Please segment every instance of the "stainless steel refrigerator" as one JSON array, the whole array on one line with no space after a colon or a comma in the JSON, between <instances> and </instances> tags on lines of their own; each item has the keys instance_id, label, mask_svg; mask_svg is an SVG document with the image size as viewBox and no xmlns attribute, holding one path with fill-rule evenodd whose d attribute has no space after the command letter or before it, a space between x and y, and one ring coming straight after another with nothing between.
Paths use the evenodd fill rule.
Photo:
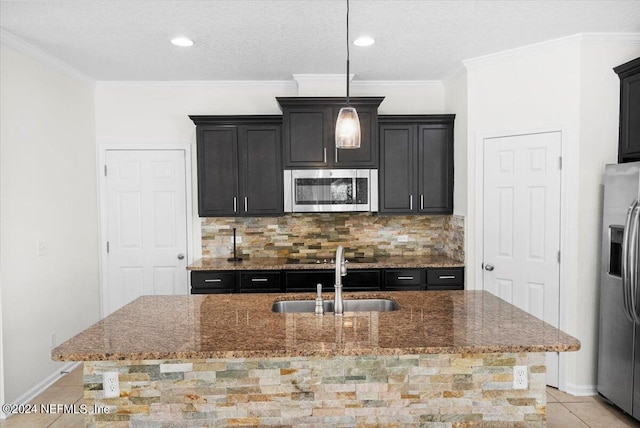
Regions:
<instances>
[{"instance_id":1,"label":"stainless steel refrigerator","mask_svg":"<svg viewBox=\"0 0 640 428\"><path fill-rule=\"evenodd\" d=\"M609 165L605 166L602 236L602 259L600 289L599 347L598 360L598 392L608 400L640 421L640 288L638 272L638 240L640 228L640 162L621 164Z\"/></svg>"}]
</instances>

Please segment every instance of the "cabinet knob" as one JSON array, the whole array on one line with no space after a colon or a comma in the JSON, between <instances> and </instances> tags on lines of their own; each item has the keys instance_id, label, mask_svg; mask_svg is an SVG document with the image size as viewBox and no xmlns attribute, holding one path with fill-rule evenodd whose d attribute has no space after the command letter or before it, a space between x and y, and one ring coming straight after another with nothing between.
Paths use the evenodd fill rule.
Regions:
<instances>
[{"instance_id":1,"label":"cabinet knob","mask_svg":"<svg viewBox=\"0 0 640 428\"><path fill-rule=\"evenodd\" d=\"M185 257L186 256L182 253L181 253L177 255L177 257L179 260L183 260Z\"/></svg>"},{"instance_id":2,"label":"cabinet knob","mask_svg":"<svg viewBox=\"0 0 640 428\"><path fill-rule=\"evenodd\" d=\"M492 271L494 270L494 266L491 264L486 264L484 268L484 269L488 271Z\"/></svg>"}]
</instances>

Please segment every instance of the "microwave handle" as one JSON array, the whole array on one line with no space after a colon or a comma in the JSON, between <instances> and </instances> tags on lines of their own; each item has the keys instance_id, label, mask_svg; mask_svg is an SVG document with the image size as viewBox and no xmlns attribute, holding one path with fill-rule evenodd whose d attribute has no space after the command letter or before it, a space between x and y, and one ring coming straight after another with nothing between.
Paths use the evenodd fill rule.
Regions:
<instances>
[{"instance_id":1,"label":"microwave handle","mask_svg":"<svg viewBox=\"0 0 640 428\"><path fill-rule=\"evenodd\" d=\"M338 163L338 149L336 146L335 149L334 163Z\"/></svg>"},{"instance_id":2,"label":"microwave handle","mask_svg":"<svg viewBox=\"0 0 640 428\"><path fill-rule=\"evenodd\" d=\"M323 163L327 163L327 149L325 146L323 149Z\"/></svg>"}]
</instances>

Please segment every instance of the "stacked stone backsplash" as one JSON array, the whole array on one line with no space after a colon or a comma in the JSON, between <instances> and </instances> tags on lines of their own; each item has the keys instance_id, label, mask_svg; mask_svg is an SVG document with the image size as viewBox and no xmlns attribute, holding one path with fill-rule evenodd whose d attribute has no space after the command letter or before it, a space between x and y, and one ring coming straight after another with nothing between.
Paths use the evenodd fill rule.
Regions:
<instances>
[{"instance_id":1,"label":"stacked stone backsplash","mask_svg":"<svg viewBox=\"0 0 640 428\"><path fill-rule=\"evenodd\" d=\"M331 258L339 244L343 246L347 257L421 256L426 255L445 255L459 261L464 261L464 216L386 216L368 213L323 213L319 214L289 214L280 217L216 218L202 218L202 247L203 257L229 257L232 253L232 228L236 227L238 236L242 238L242 243L237 245L238 256L252 257ZM398 235L406 235L409 242L398 242Z\"/></svg>"}]
</instances>

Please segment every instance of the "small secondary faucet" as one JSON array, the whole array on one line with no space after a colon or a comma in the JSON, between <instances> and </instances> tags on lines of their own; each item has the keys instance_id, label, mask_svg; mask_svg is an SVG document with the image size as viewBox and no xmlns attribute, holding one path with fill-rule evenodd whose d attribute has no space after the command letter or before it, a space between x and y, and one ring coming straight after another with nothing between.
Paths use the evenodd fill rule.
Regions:
<instances>
[{"instance_id":1,"label":"small secondary faucet","mask_svg":"<svg viewBox=\"0 0 640 428\"><path fill-rule=\"evenodd\" d=\"M315 302L315 314L318 315L323 315L324 313L323 301L322 296L322 284L318 282L317 287L317 296Z\"/></svg>"},{"instance_id":2,"label":"small secondary faucet","mask_svg":"<svg viewBox=\"0 0 640 428\"><path fill-rule=\"evenodd\" d=\"M347 269L344 256L344 249L342 246L338 246L335 257L335 282L334 315L342 315L344 311L342 293L342 282L341 277L347 275Z\"/></svg>"}]
</instances>

